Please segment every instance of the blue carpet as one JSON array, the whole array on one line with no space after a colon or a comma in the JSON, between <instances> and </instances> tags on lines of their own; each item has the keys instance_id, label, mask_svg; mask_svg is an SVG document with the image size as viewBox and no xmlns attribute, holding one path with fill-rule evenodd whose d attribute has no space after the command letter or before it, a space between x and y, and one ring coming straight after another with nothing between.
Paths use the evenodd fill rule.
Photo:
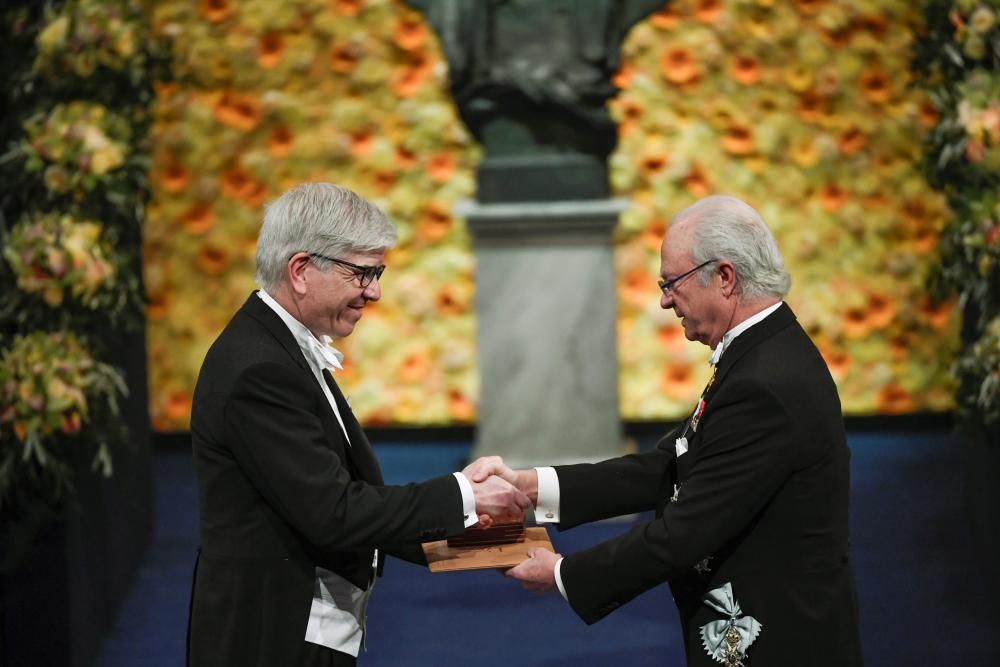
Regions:
<instances>
[{"instance_id":1,"label":"blue carpet","mask_svg":"<svg viewBox=\"0 0 1000 667\"><path fill-rule=\"evenodd\" d=\"M966 667L997 666L997 650L988 638L999 621L980 587L962 510L957 445L950 433L854 434L849 438L853 454L852 540L859 590L866 665L875 666L960 664ZM378 581L369 614L369 649L359 660L364 667L391 667L473 663L481 667L520 665L563 667L582 665L684 665L674 606L664 586L650 591L594 626L585 626L558 595L536 596L494 572L435 574L406 563L391 561L383 578ZM183 664L189 586L197 535L196 495L189 453L168 450L156 453L157 515L154 545L98 661L99 667L174 666ZM468 453L468 444L423 444L389 444L375 447L389 483L414 481L457 469ZM609 523L550 533L556 548L566 554L619 533L626 525Z\"/></svg>"}]
</instances>

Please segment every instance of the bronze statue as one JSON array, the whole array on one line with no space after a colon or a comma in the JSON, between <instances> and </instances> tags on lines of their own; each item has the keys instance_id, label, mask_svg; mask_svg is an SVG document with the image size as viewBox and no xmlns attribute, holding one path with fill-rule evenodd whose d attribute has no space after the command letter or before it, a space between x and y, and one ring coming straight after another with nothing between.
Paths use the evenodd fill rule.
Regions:
<instances>
[{"instance_id":1,"label":"bronze statue","mask_svg":"<svg viewBox=\"0 0 1000 667\"><path fill-rule=\"evenodd\" d=\"M620 45L629 29L640 19L664 5L666 0L408 0L409 4L422 11L439 36L449 67L451 91L463 120L485 149L486 157L480 168L479 201L581 199L607 197L606 161L616 142L616 130L605 104L617 91L610 79L620 65Z\"/></svg>"}]
</instances>

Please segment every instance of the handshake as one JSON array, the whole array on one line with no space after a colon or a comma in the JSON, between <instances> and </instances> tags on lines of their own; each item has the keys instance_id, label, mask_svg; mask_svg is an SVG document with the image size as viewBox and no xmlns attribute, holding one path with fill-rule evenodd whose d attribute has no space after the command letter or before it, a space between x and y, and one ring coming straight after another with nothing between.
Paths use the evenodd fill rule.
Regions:
<instances>
[{"instance_id":1,"label":"handshake","mask_svg":"<svg viewBox=\"0 0 1000 667\"><path fill-rule=\"evenodd\" d=\"M479 458L461 471L472 484L480 526L488 527L496 523L523 522L524 511L537 503L538 477L536 469L514 470L507 466L499 455ZM540 593L557 590L555 567L561 556L543 548L531 548L529 552L529 558L506 572L507 576L519 581L525 589Z\"/></svg>"},{"instance_id":2,"label":"handshake","mask_svg":"<svg viewBox=\"0 0 1000 667\"><path fill-rule=\"evenodd\" d=\"M462 473L470 482L473 488L480 527L488 527L496 523L518 523L524 521L524 512L537 502L537 472L533 469L516 471L507 466L499 456L489 456L478 459L463 469Z\"/></svg>"}]
</instances>

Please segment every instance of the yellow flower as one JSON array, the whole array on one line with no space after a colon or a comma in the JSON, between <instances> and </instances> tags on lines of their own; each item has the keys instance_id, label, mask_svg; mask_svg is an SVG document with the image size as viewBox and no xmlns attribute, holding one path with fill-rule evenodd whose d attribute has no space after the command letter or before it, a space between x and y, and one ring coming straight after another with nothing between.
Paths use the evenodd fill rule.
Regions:
<instances>
[{"instance_id":1,"label":"yellow flower","mask_svg":"<svg viewBox=\"0 0 1000 667\"><path fill-rule=\"evenodd\" d=\"M991 8L981 4L973 13L970 18L968 25L973 32L983 35L990 31L996 23L996 18L995 14Z\"/></svg>"},{"instance_id":2,"label":"yellow flower","mask_svg":"<svg viewBox=\"0 0 1000 667\"><path fill-rule=\"evenodd\" d=\"M36 41L40 51L53 51L62 47L65 42L69 26L69 17L63 14L45 26L38 34Z\"/></svg>"}]
</instances>

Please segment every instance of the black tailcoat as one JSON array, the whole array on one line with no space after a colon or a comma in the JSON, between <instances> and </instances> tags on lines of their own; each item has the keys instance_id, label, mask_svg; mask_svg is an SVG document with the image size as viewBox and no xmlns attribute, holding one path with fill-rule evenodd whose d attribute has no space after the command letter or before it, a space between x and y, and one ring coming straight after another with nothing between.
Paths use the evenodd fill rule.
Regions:
<instances>
[{"instance_id":1,"label":"black tailcoat","mask_svg":"<svg viewBox=\"0 0 1000 667\"><path fill-rule=\"evenodd\" d=\"M287 326L256 294L252 294L208 351L195 390L191 425L199 498L201 544L192 595L188 654L191 667L262 667L315 665L318 647L303 641L315 585L315 568L321 565L366 590L371 583L374 548L418 560L417 542L438 539L463 531L462 497L456 480L450 475L404 486L384 486L377 459L334 380L325 373L351 440L349 445L326 397Z\"/></svg>"},{"instance_id":2,"label":"black tailcoat","mask_svg":"<svg viewBox=\"0 0 1000 667\"><path fill-rule=\"evenodd\" d=\"M586 623L593 623L648 589L668 581L678 607L690 666L716 665L701 646L700 627L723 616L702 602L705 593L729 582L742 611L762 623L762 632L749 649L747 665L765 667L809 665L813 667L852 667L862 665L855 586L848 551L849 456L838 394L826 364L786 304L733 340L722 357L696 432L688 428L689 451L677 458L674 442L690 421L661 441L656 450L595 464L558 467L562 528L597 519L653 509L657 518L632 528L619 537L566 557L560 572L571 605Z\"/></svg>"}]
</instances>

